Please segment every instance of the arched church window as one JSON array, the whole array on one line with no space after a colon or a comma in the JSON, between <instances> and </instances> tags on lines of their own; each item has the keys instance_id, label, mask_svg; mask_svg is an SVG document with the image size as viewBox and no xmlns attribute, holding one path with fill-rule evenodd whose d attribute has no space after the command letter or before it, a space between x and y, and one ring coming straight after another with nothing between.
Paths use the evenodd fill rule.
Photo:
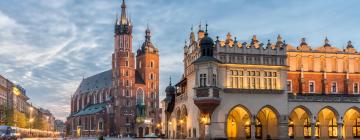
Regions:
<instances>
[{"instance_id":1,"label":"arched church window","mask_svg":"<svg viewBox=\"0 0 360 140\"><path fill-rule=\"evenodd\" d=\"M150 75L150 80L154 80L154 74L152 72Z\"/></svg>"},{"instance_id":2,"label":"arched church window","mask_svg":"<svg viewBox=\"0 0 360 140\"><path fill-rule=\"evenodd\" d=\"M152 61L150 61L150 67L153 68L154 66L154 62Z\"/></svg>"},{"instance_id":3,"label":"arched church window","mask_svg":"<svg viewBox=\"0 0 360 140\"><path fill-rule=\"evenodd\" d=\"M139 88L136 93L136 104L139 105L143 105L144 103L144 91L140 88Z\"/></svg>"}]
</instances>

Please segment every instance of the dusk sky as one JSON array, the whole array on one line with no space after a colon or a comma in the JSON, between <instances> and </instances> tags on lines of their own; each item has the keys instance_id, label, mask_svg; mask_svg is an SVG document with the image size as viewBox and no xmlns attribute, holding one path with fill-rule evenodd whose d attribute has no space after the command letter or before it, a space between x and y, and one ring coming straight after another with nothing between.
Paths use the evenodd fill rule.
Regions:
<instances>
[{"instance_id":1,"label":"dusk sky","mask_svg":"<svg viewBox=\"0 0 360 140\"><path fill-rule=\"evenodd\" d=\"M114 25L116 13L120 14L121 0L0 0L0 74L12 81L14 81L27 89L27 93L33 105L49 109L54 114L56 118L64 120L69 115L70 107L70 98L83 78L111 69L111 55L113 51L113 39ZM214 38L219 35L222 40L228 31L239 40L248 42L255 33L258 39L265 43L268 39L275 40L279 33L286 42L294 46L298 46L300 39L306 36L307 43L314 48L323 45L323 40L327 36L331 44L339 48L343 48L348 40L352 41L354 46L359 50L360 42L360 0L354 0L272 0L155 0L126 0L127 11L134 25L133 38L133 49L137 49L144 40L144 33L147 23L152 31L152 40L160 52L160 96L164 96L164 89L169 83L169 76L173 76L173 82L177 82L181 77L183 70L182 62L184 41L188 39L191 26L197 31L200 22L209 24L209 35Z\"/></svg>"}]
</instances>

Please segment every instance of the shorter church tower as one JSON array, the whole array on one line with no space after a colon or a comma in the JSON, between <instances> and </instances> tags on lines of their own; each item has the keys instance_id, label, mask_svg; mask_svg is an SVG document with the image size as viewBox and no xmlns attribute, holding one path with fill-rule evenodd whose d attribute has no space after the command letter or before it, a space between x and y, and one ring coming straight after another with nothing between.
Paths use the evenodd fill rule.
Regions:
<instances>
[{"instance_id":1,"label":"shorter church tower","mask_svg":"<svg viewBox=\"0 0 360 140\"><path fill-rule=\"evenodd\" d=\"M145 128L145 135L149 131L148 127L153 131L158 123L160 123L159 112L158 108L159 106L159 52L157 48L153 44L151 41L151 32L148 26L145 32L145 40L142 45L137 51L136 60L137 61L136 72L142 79L144 84L145 84L144 89L145 95L142 104L136 104L137 115L136 124L138 130ZM153 126L149 126L150 123Z\"/></svg>"}]
</instances>

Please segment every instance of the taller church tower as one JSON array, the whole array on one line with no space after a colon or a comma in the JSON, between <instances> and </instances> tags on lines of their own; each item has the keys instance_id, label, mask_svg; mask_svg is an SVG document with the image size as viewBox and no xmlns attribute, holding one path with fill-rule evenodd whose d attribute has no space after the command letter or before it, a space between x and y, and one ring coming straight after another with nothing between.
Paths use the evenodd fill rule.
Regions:
<instances>
[{"instance_id":1,"label":"taller church tower","mask_svg":"<svg viewBox=\"0 0 360 140\"><path fill-rule=\"evenodd\" d=\"M114 36L114 52L112 55L112 68L114 97L114 121L117 133L124 135L130 135L135 134L135 107L134 109L135 99L134 90L136 89L135 84L135 56L132 50L132 25L131 21L127 18L126 13L126 5L124 0L123 1L121 7L121 16L116 18Z\"/></svg>"}]
</instances>

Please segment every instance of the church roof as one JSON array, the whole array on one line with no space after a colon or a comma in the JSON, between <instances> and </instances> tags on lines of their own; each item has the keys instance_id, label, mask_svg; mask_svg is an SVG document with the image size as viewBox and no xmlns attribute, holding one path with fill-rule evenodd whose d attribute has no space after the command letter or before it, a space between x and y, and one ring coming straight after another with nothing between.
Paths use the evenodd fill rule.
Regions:
<instances>
[{"instance_id":1,"label":"church roof","mask_svg":"<svg viewBox=\"0 0 360 140\"><path fill-rule=\"evenodd\" d=\"M80 116L94 114L99 112L105 109L106 109L106 103L98 103L100 104L95 104L88 106L85 108L76 113L77 114L71 115L74 116Z\"/></svg>"},{"instance_id":2,"label":"church roof","mask_svg":"<svg viewBox=\"0 0 360 140\"><path fill-rule=\"evenodd\" d=\"M83 93L88 92L105 88L110 87L111 87L112 83L112 70L108 70L103 72L102 72L98 74L88 77L84 79L83 79L78 88L76 93Z\"/></svg>"}]
</instances>

